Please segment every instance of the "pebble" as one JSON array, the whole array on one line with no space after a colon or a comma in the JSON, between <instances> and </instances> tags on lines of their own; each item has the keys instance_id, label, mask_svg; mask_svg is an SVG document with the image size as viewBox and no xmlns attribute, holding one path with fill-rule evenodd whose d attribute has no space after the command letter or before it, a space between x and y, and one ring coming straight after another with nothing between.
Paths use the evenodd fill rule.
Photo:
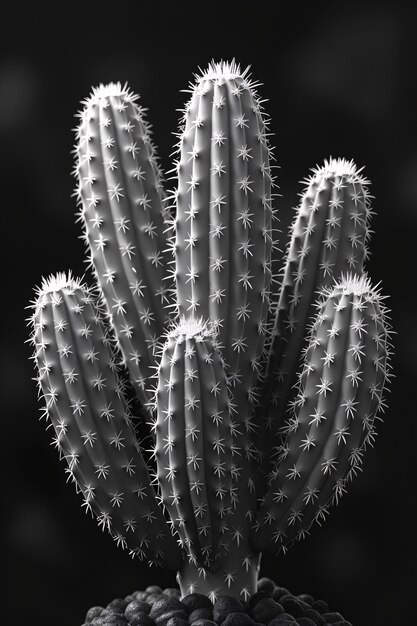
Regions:
<instances>
[{"instance_id":1,"label":"pebble","mask_svg":"<svg viewBox=\"0 0 417 626\"><path fill-rule=\"evenodd\" d=\"M99 606L94 606L89 609L86 614L85 618L85 622L87 623L91 622L94 618L99 616L103 610L103 607Z\"/></svg>"},{"instance_id":2,"label":"pebble","mask_svg":"<svg viewBox=\"0 0 417 626\"><path fill-rule=\"evenodd\" d=\"M243 613L243 608L242 604L238 599L231 596L219 596L214 604L213 609L213 620L219 624L223 622L230 613Z\"/></svg>"},{"instance_id":3,"label":"pebble","mask_svg":"<svg viewBox=\"0 0 417 626\"><path fill-rule=\"evenodd\" d=\"M154 620L150 618L148 614L144 612L138 612L130 619L129 624L129 626L155 626L155 624Z\"/></svg>"},{"instance_id":4,"label":"pebble","mask_svg":"<svg viewBox=\"0 0 417 626\"><path fill-rule=\"evenodd\" d=\"M326 622L325 620L319 612L312 608L305 610L305 616L310 618L316 625L317 626L324 626Z\"/></svg>"},{"instance_id":5,"label":"pebble","mask_svg":"<svg viewBox=\"0 0 417 626\"><path fill-rule=\"evenodd\" d=\"M315 600L313 603L312 607L316 610L321 614L327 613L329 611L329 607L327 603L327 602L320 600Z\"/></svg>"},{"instance_id":6,"label":"pebble","mask_svg":"<svg viewBox=\"0 0 417 626\"><path fill-rule=\"evenodd\" d=\"M283 606L275 601L271 598L262 598L252 609L251 614L254 620L267 624L276 617L284 612Z\"/></svg>"},{"instance_id":7,"label":"pebble","mask_svg":"<svg viewBox=\"0 0 417 626\"><path fill-rule=\"evenodd\" d=\"M143 601L138 600L134 600L129 603L125 609L124 614L128 621L132 618L135 613L139 612L143 612L149 614L151 608L149 604Z\"/></svg>"},{"instance_id":8,"label":"pebble","mask_svg":"<svg viewBox=\"0 0 417 626\"><path fill-rule=\"evenodd\" d=\"M296 624L296 620L292 616L284 617L281 615L278 617L273 619L268 625L269 626L291 626L295 624Z\"/></svg>"},{"instance_id":9,"label":"pebble","mask_svg":"<svg viewBox=\"0 0 417 626\"><path fill-rule=\"evenodd\" d=\"M206 596L202 594L197 593L193 593L183 597L181 601L185 607L189 614L197 609L202 608L208 608L212 611L213 605L210 599Z\"/></svg>"},{"instance_id":10,"label":"pebble","mask_svg":"<svg viewBox=\"0 0 417 626\"><path fill-rule=\"evenodd\" d=\"M302 601L298 600L296 597L285 596L281 598L280 602L286 612L291 614L296 618L300 617L304 615L304 609L302 605ZM309 608L309 605L306 606Z\"/></svg>"},{"instance_id":11,"label":"pebble","mask_svg":"<svg viewBox=\"0 0 417 626\"><path fill-rule=\"evenodd\" d=\"M245 613L241 612L233 612L228 615L225 620L221 622L221 626L254 626L255 622L250 616Z\"/></svg>"},{"instance_id":12,"label":"pebble","mask_svg":"<svg viewBox=\"0 0 417 626\"><path fill-rule=\"evenodd\" d=\"M323 614L323 618L324 618L327 624L334 624L341 621L345 621L343 616L338 612L327 612Z\"/></svg>"},{"instance_id":13,"label":"pebble","mask_svg":"<svg viewBox=\"0 0 417 626\"><path fill-rule=\"evenodd\" d=\"M275 585L274 581L269 578L265 577L263 577L258 580L257 587L257 591L266 591L272 594L276 586Z\"/></svg>"},{"instance_id":14,"label":"pebble","mask_svg":"<svg viewBox=\"0 0 417 626\"><path fill-rule=\"evenodd\" d=\"M252 609L261 599L266 598L270 598L271 594L265 591L257 591L249 600L249 607Z\"/></svg>"},{"instance_id":15,"label":"pebble","mask_svg":"<svg viewBox=\"0 0 417 626\"><path fill-rule=\"evenodd\" d=\"M308 617L304 616L298 618L297 621L299 625L300 626L315 626L315 622L311 619Z\"/></svg>"},{"instance_id":16,"label":"pebble","mask_svg":"<svg viewBox=\"0 0 417 626\"><path fill-rule=\"evenodd\" d=\"M166 626L188 626L189 624L190 623L186 620L182 618L178 617L171 617L168 621Z\"/></svg>"},{"instance_id":17,"label":"pebble","mask_svg":"<svg viewBox=\"0 0 417 626\"><path fill-rule=\"evenodd\" d=\"M137 591L132 594L134 597L134 599L142 601L147 601L147 599L149 594L147 592L143 591Z\"/></svg>"},{"instance_id":18,"label":"pebble","mask_svg":"<svg viewBox=\"0 0 417 626\"><path fill-rule=\"evenodd\" d=\"M275 601L279 601L281 597L285 596L286 595L292 595L288 589L284 587L275 587L275 588L272 593L272 597Z\"/></svg>"},{"instance_id":19,"label":"pebble","mask_svg":"<svg viewBox=\"0 0 417 626\"><path fill-rule=\"evenodd\" d=\"M314 601L314 597L309 594L299 594L297 597L297 598L306 603L312 606Z\"/></svg>"},{"instance_id":20,"label":"pebble","mask_svg":"<svg viewBox=\"0 0 417 626\"><path fill-rule=\"evenodd\" d=\"M148 586L145 590L146 593L151 594L158 594L158 595L162 594L162 590L163 591L161 587L157 585L150 585L152 586Z\"/></svg>"},{"instance_id":21,"label":"pebble","mask_svg":"<svg viewBox=\"0 0 417 626\"><path fill-rule=\"evenodd\" d=\"M149 616L154 620L157 625L166 626L166 624L171 618L176 617L181 618L188 621L188 615L186 610L179 599L162 595L154 601L150 611Z\"/></svg>"},{"instance_id":22,"label":"pebble","mask_svg":"<svg viewBox=\"0 0 417 626\"><path fill-rule=\"evenodd\" d=\"M189 614L188 621L189 624L192 624L199 619L205 619L212 620L213 617L212 608L205 607L201 607L196 609Z\"/></svg>"},{"instance_id":23,"label":"pebble","mask_svg":"<svg viewBox=\"0 0 417 626\"><path fill-rule=\"evenodd\" d=\"M180 598L181 594L180 590L177 588L165 588L162 593L167 596L172 597Z\"/></svg>"},{"instance_id":24,"label":"pebble","mask_svg":"<svg viewBox=\"0 0 417 626\"><path fill-rule=\"evenodd\" d=\"M110 609L114 609L116 611L122 614L123 614L128 603L125 599L119 598L115 598L117 599L114 599L108 604L106 608Z\"/></svg>"}]
</instances>

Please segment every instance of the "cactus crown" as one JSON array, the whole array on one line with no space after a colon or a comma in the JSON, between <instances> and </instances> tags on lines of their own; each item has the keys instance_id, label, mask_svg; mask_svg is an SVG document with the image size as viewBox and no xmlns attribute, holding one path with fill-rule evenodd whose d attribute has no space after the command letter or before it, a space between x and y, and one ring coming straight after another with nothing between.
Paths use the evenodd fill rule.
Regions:
<instances>
[{"instance_id":1,"label":"cactus crown","mask_svg":"<svg viewBox=\"0 0 417 626\"><path fill-rule=\"evenodd\" d=\"M351 160L331 158L313 169L305 184L290 235L284 267L278 271L274 251L278 249L272 151L269 141L268 120L250 74L234 61L213 63L196 75L180 125L175 190L167 197L149 122L128 84L112 83L94 88L82 105L75 149L79 216L97 288L91 288L68 272L45 278L37 291L31 323L38 385L55 432L55 443L87 508L120 546L151 564L177 569L182 593L206 592L212 599L225 592L247 598L255 591L261 550L285 552L293 542L307 536L313 523L323 521L331 504L336 504L360 466L366 446L373 442L375 420L385 406L383 395L390 377L390 325L379 287L373 287L363 268L368 254L370 207L369 182ZM151 449L144 450L137 437L121 371L127 371L149 431Z\"/></svg>"}]
</instances>

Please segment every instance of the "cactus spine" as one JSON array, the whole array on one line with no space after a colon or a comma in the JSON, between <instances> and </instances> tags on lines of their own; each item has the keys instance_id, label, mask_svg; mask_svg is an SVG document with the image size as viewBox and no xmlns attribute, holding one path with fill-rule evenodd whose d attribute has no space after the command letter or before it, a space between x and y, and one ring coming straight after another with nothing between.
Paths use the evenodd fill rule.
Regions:
<instances>
[{"instance_id":1,"label":"cactus spine","mask_svg":"<svg viewBox=\"0 0 417 626\"><path fill-rule=\"evenodd\" d=\"M225 374L220 353L214 348L208 327L193 321L184 321L171 332L165 345L159 369L159 381L157 395L156 459L163 500L191 561L212 570L223 551L223 539L231 509L232 448L233 444L230 426L230 403Z\"/></svg>"},{"instance_id":2,"label":"cactus spine","mask_svg":"<svg viewBox=\"0 0 417 626\"><path fill-rule=\"evenodd\" d=\"M108 315L133 383L145 410L152 397L147 385L149 377L154 375L156 350L168 318L167 308L171 303L171 290L166 276L167 257L165 228L163 216L163 197L162 176L151 137L151 128L145 117L145 110L136 104L138 97L118 83L95 89L85 102L77 132L76 173L78 180L77 194L81 205L80 216L84 225L84 235L90 254L90 261L105 301Z\"/></svg>"},{"instance_id":3,"label":"cactus spine","mask_svg":"<svg viewBox=\"0 0 417 626\"><path fill-rule=\"evenodd\" d=\"M343 495L347 483L356 473L361 463L366 444L373 440L375 416L384 405L383 394L388 371L389 343L386 329L385 310L379 292L371 287L369 280L363 277L345 277L330 290L325 291L310 336L298 385L298 394L293 407L293 413L284 430L286 437L278 450L278 456L271 474L268 493L258 513L252 536L253 544L261 551L272 541L283 547L289 542L304 537L313 522L325 518L329 507Z\"/></svg>"},{"instance_id":4,"label":"cactus spine","mask_svg":"<svg viewBox=\"0 0 417 626\"><path fill-rule=\"evenodd\" d=\"M178 163L178 189L176 195L175 241L175 273L179 314L186 317L199 316L214 323L218 330L218 341L234 391L234 400L239 406L256 399L256 386L266 334L271 282L272 220L272 178L267 126L260 99L247 75L232 64L226 68L214 64L198 79L192 90L192 96L185 109L184 123L180 141L180 159ZM246 430L253 429L246 411L239 411L237 419L245 422Z\"/></svg>"},{"instance_id":5,"label":"cactus spine","mask_svg":"<svg viewBox=\"0 0 417 626\"><path fill-rule=\"evenodd\" d=\"M271 161L267 124L255 85L237 64L223 63L210 65L193 86L180 131L179 158L174 168L179 179L172 207L163 209L163 184L147 124L132 92L118 84L98 87L86 102L77 134L77 188L91 264L102 296L97 306L94 293L79 282L61 275L47 280L37 294L31 324L39 386L56 433L55 441L86 506L132 556L177 569L182 594L200 592L215 600L220 593L247 599L255 592L262 550L285 552L291 544L307 535L314 521L320 522L338 501L361 464L363 453L375 434L374 422L385 406L383 395L390 377L390 325L382 297L363 272L369 236L370 200L367 181L351 161L330 159L309 178L292 229L279 292L272 263L275 240ZM133 428L133 420L118 371L113 335L143 406L154 439L148 468ZM158 382L152 392L149 383L153 375Z\"/></svg>"},{"instance_id":6,"label":"cactus spine","mask_svg":"<svg viewBox=\"0 0 417 626\"><path fill-rule=\"evenodd\" d=\"M265 474L270 468L272 446L276 442L274 434L279 432L282 418L289 403L294 400L294 391L301 352L306 340L306 328L313 315L317 293L331 286L336 278L349 273L361 276L364 269L364 262L368 256L367 245L370 233L369 220L372 213L370 206L369 181L362 176L354 163L341 159L331 159L319 168L313 169L313 175L307 179L291 232L270 345L269 360L267 365L266 400L258 409L256 417L263 425L254 438L255 447L262 453L261 469Z\"/></svg>"},{"instance_id":7,"label":"cactus spine","mask_svg":"<svg viewBox=\"0 0 417 626\"><path fill-rule=\"evenodd\" d=\"M115 357L92 291L78 281L62 274L45 281L38 293L33 319L33 338L40 390L46 401L46 410L55 431L55 444L68 465L67 471L83 495L83 506L96 516L100 526L108 530L117 543L141 560L146 558L158 565L177 568L180 562L180 553L157 501L155 492L134 431L132 416L124 396L124 385L118 375Z\"/></svg>"}]
</instances>

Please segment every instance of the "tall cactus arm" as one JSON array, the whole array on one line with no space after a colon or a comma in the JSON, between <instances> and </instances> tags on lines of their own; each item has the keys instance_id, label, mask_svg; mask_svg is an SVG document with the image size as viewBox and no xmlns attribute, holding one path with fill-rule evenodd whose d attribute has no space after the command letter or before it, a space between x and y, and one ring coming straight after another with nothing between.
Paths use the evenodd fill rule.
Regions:
<instances>
[{"instance_id":1,"label":"tall cactus arm","mask_svg":"<svg viewBox=\"0 0 417 626\"><path fill-rule=\"evenodd\" d=\"M370 206L369 181L363 177L353 162L342 159L331 159L313 170L313 174L307 181L292 229L276 313L268 365L264 404L257 411L255 420L263 425L254 439L255 446L262 451L263 458L262 469L266 474L275 434L282 425L279 420L286 410L289 401L293 399L293 387L296 382L301 350L305 344L306 330L314 313L314 305L318 291L329 287L343 274L349 273L360 275L368 254L367 243L369 236L369 220L372 212Z\"/></svg>"},{"instance_id":2,"label":"tall cactus arm","mask_svg":"<svg viewBox=\"0 0 417 626\"><path fill-rule=\"evenodd\" d=\"M271 250L274 245L272 223L271 193L272 179L267 124L254 83L234 64L220 63L211 65L192 88L192 96L186 107L178 167L177 210L175 224L175 274L180 315L201 317L214 323L218 330L217 340L225 361L229 378L236 386L234 397L237 404L244 405L254 400L260 358L264 348L269 307L271 280ZM248 412L242 411L238 419L243 420Z\"/></svg>"},{"instance_id":3,"label":"tall cactus arm","mask_svg":"<svg viewBox=\"0 0 417 626\"><path fill-rule=\"evenodd\" d=\"M144 406L152 399L146 384L149 377L155 373L155 349L168 319L168 305L172 305L172 290L166 278L167 260L168 255L162 205L163 199L162 178L144 109L136 104L138 97L125 86L111 84L94 89L90 97L85 101L78 130L76 151L77 161L75 170L78 178L78 194L81 204L80 214L84 226L86 243L89 247L91 263L96 275L118 343L140 400Z\"/></svg>"},{"instance_id":4,"label":"tall cactus arm","mask_svg":"<svg viewBox=\"0 0 417 626\"><path fill-rule=\"evenodd\" d=\"M189 555L190 561L211 570L225 551L223 536L232 505L231 481L232 457L232 436L230 428L229 399L225 375L220 354L214 347L209 329L197 320L183 320L168 336L159 368L159 380L157 394L158 415L156 429L156 456L159 480L165 505Z\"/></svg>"},{"instance_id":5,"label":"tall cactus arm","mask_svg":"<svg viewBox=\"0 0 417 626\"><path fill-rule=\"evenodd\" d=\"M390 372L389 356L390 350L387 314L379 291L374 289L366 278L350 276L341 280L333 289L325 291L310 337L299 382L299 391L294 407L294 413L286 428L287 437L278 449L278 459L270 476L269 490L259 511L251 537L252 544L261 551L275 546L280 550L308 533L313 522L324 519L331 504L336 503L345 491L346 483L357 473L366 445L373 440L375 419L384 406L383 395Z\"/></svg>"},{"instance_id":6,"label":"tall cactus arm","mask_svg":"<svg viewBox=\"0 0 417 626\"><path fill-rule=\"evenodd\" d=\"M70 276L60 274L45 281L38 291L32 319L33 330L34 358L37 366L39 387L46 403L45 411L49 417L55 432L55 444L68 466L67 472L83 495L83 504L96 518L103 530L107 529L118 545L129 549L131 555L154 564L176 569L181 564L181 553L166 521L150 481L149 473L134 432L128 404L124 398L122 381L118 378L116 362L92 291Z\"/></svg>"}]
</instances>

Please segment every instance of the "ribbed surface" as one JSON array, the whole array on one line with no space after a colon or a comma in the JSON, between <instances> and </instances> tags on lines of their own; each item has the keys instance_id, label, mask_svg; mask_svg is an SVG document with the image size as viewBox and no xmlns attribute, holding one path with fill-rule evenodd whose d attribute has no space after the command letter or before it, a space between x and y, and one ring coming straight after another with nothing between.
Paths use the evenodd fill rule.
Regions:
<instances>
[{"instance_id":1,"label":"ribbed surface","mask_svg":"<svg viewBox=\"0 0 417 626\"><path fill-rule=\"evenodd\" d=\"M177 213L175 227L176 282L179 313L184 316L197 316L213 322L218 326L218 344L221 349L230 381L234 386L234 401L247 410L239 411L238 420L246 420L250 402L255 401L257 377L267 329L271 276L272 222L271 195L271 170L269 158L268 132L261 111L261 104L249 80L243 73L239 75L203 77L194 86L191 98L186 108L184 129L180 143L180 158L178 169Z\"/></svg>"},{"instance_id":2,"label":"ribbed surface","mask_svg":"<svg viewBox=\"0 0 417 626\"><path fill-rule=\"evenodd\" d=\"M379 293L371 289L365 280L352 279L335 288L321 305L312 330L299 383L299 389L292 416L285 429L286 437L279 448L265 501L259 511L251 539L254 546L261 551L274 544L280 548L293 541L304 537L313 522L324 519L330 506L344 494L346 485L359 469L366 446L374 437L374 419L384 405L383 394L389 371L389 346L385 314Z\"/></svg>"},{"instance_id":3,"label":"ribbed surface","mask_svg":"<svg viewBox=\"0 0 417 626\"><path fill-rule=\"evenodd\" d=\"M290 401L294 399L294 384L296 383L302 348L306 345L307 330L315 313L315 303L318 291L331 286L341 275L362 273L367 253L366 244L369 236L370 198L367 180L360 175L353 163L338 159L328 162L321 168L314 170L315 175L308 180L308 185L303 194L292 229L286 260L276 314L268 366L264 402L256 412L256 422L263 425L253 440L256 447L262 451L264 459L261 468L264 473L268 471L272 448Z\"/></svg>"},{"instance_id":4,"label":"ribbed surface","mask_svg":"<svg viewBox=\"0 0 417 626\"><path fill-rule=\"evenodd\" d=\"M203 327L195 324L192 332L188 333L180 327L170 335L164 348L159 370L158 399L158 415L156 433L156 458L163 501L169 512L174 526L177 530L193 562L211 568L223 553L222 538L231 509L232 465L232 435L230 429L229 400L225 374L220 355L214 347L210 336L205 334Z\"/></svg>"},{"instance_id":5,"label":"ribbed surface","mask_svg":"<svg viewBox=\"0 0 417 626\"><path fill-rule=\"evenodd\" d=\"M137 97L118 84L96 89L86 102L77 135L77 173L79 184L78 191L82 206L81 214L92 262L118 342L139 398L145 406L150 400L148 378L155 373L155 351L168 318L167 305L172 304L172 286L166 282L167 261L166 239L162 205L163 198L161 176L151 138L151 132L142 108L135 103Z\"/></svg>"},{"instance_id":6,"label":"ribbed surface","mask_svg":"<svg viewBox=\"0 0 417 626\"><path fill-rule=\"evenodd\" d=\"M83 505L94 514L101 527L108 530L118 545L129 549L131 556L170 568L177 568L181 562L179 550L162 513L133 429L129 409L123 394L123 384L118 377L116 363L91 293L82 286L69 284L59 289L40 293L33 318L33 336L40 391L46 400L46 410L55 431L54 443L69 466L67 471L84 497Z\"/></svg>"}]
</instances>

